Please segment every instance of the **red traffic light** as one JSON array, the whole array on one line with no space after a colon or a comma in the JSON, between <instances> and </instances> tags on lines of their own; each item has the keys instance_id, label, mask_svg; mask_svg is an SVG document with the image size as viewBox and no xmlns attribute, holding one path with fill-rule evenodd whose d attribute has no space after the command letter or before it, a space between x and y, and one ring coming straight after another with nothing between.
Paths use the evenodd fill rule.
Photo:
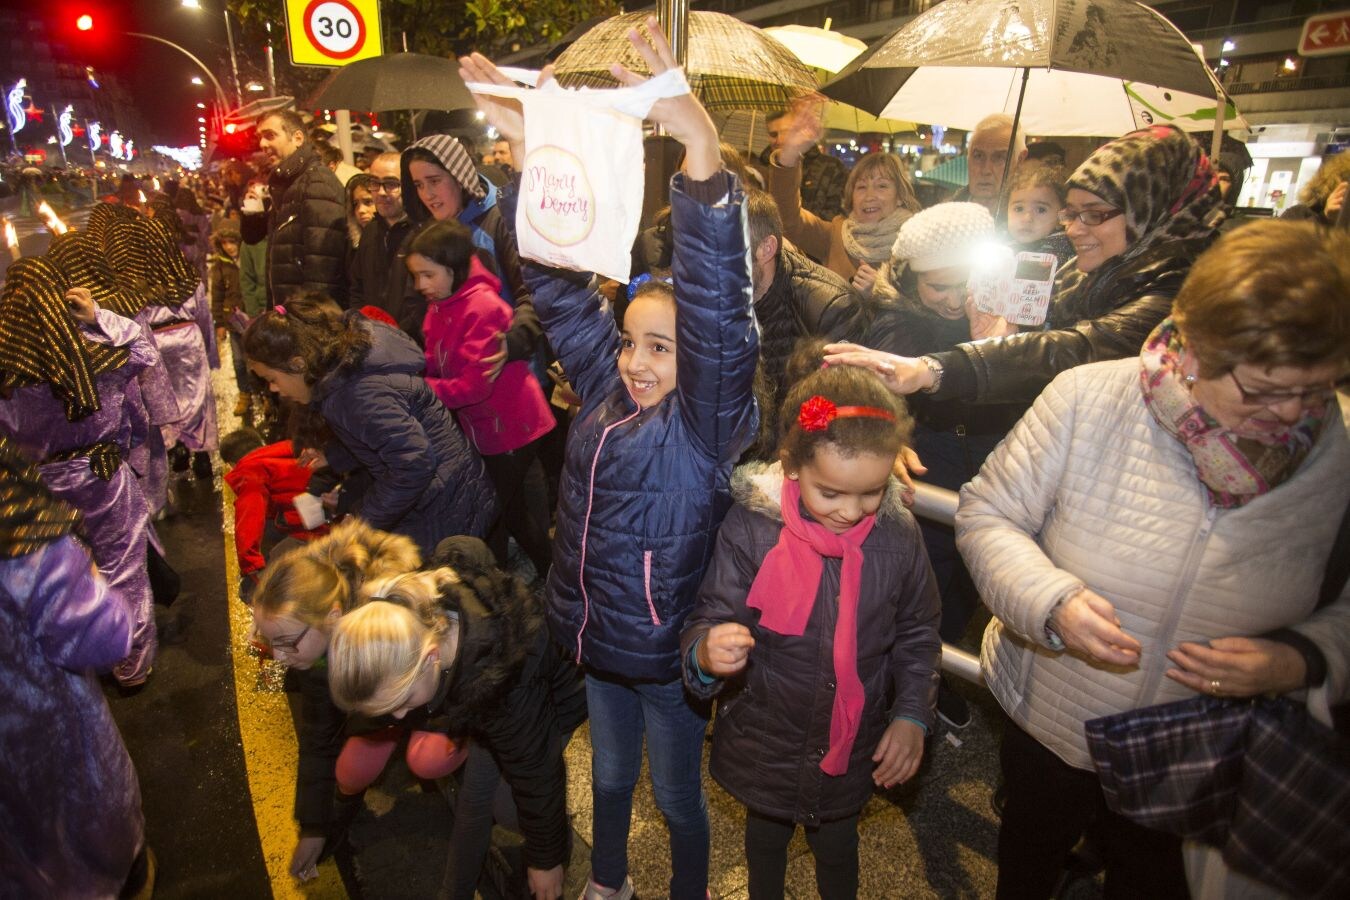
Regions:
<instances>
[{"instance_id":1,"label":"red traffic light","mask_svg":"<svg viewBox=\"0 0 1350 900\"><path fill-rule=\"evenodd\" d=\"M76 21L76 26L79 31L90 31L93 27L94 24L92 15L85 14L78 17Z\"/></svg>"}]
</instances>

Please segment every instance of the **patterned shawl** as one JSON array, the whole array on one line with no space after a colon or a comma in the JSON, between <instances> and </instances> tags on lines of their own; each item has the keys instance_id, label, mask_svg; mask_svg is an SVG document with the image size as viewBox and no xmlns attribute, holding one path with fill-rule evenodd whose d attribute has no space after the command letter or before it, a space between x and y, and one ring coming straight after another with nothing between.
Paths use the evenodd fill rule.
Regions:
<instances>
[{"instance_id":1,"label":"patterned shawl","mask_svg":"<svg viewBox=\"0 0 1350 900\"><path fill-rule=\"evenodd\" d=\"M59 270L43 257L25 257L9 267L0 297L0 386L9 389L43 383L50 384L55 395L64 402L67 420L76 421L100 410L101 406L94 378L98 375L119 368L129 359L129 349L111 347L85 340L64 299L70 285Z\"/></svg>"},{"instance_id":2,"label":"patterned shawl","mask_svg":"<svg viewBox=\"0 0 1350 900\"><path fill-rule=\"evenodd\" d=\"M11 559L33 553L46 544L72 531L79 521L79 515L74 509L54 497L41 481L37 467L22 456L7 437L0 435L0 558Z\"/></svg>"}]
</instances>

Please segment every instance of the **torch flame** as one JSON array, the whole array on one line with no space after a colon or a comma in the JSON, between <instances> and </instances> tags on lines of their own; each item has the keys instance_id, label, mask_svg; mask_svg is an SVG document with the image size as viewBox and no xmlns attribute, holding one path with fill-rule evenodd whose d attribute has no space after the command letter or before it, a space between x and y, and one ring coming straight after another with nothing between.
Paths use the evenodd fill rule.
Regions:
<instances>
[{"instance_id":1,"label":"torch flame","mask_svg":"<svg viewBox=\"0 0 1350 900\"><path fill-rule=\"evenodd\" d=\"M42 216L46 223L49 231L57 235L65 234L68 230L67 226L57 215L47 202L44 201L39 204L37 211Z\"/></svg>"},{"instance_id":2,"label":"torch flame","mask_svg":"<svg viewBox=\"0 0 1350 900\"><path fill-rule=\"evenodd\" d=\"M138 191L139 202L143 205L147 202L147 198L146 194L142 191Z\"/></svg>"},{"instance_id":3,"label":"torch flame","mask_svg":"<svg viewBox=\"0 0 1350 900\"><path fill-rule=\"evenodd\" d=\"M17 232L12 222L4 218L4 232L6 243L13 259L17 260L21 255Z\"/></svg>"}]
</instances>

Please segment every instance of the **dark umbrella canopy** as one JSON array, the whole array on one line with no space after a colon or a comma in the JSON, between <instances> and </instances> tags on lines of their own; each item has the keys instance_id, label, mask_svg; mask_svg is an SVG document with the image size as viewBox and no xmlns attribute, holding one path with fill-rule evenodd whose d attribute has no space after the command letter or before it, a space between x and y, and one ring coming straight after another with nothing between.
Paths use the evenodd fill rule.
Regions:
<instances>
[{"instance_id":1,"label":"dark umbrella canopy","mask_svg":"<svg viewBox=\"0 0 1350 900\"><path fill-rule=\"evenodd\" d=\"M447 109L476 108L476 104L459 76L457 59L404 52L365 59L337 69L317 90L308 105L312 108L375 111L410 109Z\"/></svg>"}]
</instances>

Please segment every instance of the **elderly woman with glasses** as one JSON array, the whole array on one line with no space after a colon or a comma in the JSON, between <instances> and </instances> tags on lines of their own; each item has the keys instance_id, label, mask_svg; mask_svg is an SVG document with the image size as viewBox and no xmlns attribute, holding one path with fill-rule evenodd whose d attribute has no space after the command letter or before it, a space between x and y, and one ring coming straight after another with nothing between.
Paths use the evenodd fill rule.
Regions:
<instances>
[{"instance_id":1,"label":"elderly woman with glasses","mask_svg":"<svg viewBox=\"0 0 1350 900\"><path fill-rule=\"evenodd\" d=\"M1010 334L1001 321L972 323L973 342L919 357L903 357L848 345L827 346L827 362L862 365L878 373L896 393L930 392L938 402L951 399L984 403L1030 403L1057 373L1079 364L1134 355L1168 310L1194 259L1210 244L1224 215L1217 177L1204 153L1186 134L1169 126L1157 126L1125 135L1096 150L1069 178L1067 204L1059 215L1077 255L1057 275L1053 304L1043 329Z\"/></svg>"},{"instance_id":2,"label":"elderly woman with glasses","mask_svg":"<svg viewBox=\"0 0 1350 900\"><path fill-rule=\"evenodd\" d=\"M1232 698L1300 692L1315 717L1350 697L1350 588L1319 598L1350 495L1350 397L1338 392L1350 371L1350 234L1269 220L1233 231L1196 262L1165 319L1149 334L1138 357L1072 368L1055 379L962 492L956 523L958 546L994 619L985 633L982 660L986 682L1008 716L1001 754L1007 794L999 841L999 897L1049 896L1068 853L1091 820L1106 852L1107 896L1185 897L1187 892L1179 838L1144 828L1108 810L1087 749L1083 724L1090 719L1203 694Z\"/></svg>"}]
</instances>

